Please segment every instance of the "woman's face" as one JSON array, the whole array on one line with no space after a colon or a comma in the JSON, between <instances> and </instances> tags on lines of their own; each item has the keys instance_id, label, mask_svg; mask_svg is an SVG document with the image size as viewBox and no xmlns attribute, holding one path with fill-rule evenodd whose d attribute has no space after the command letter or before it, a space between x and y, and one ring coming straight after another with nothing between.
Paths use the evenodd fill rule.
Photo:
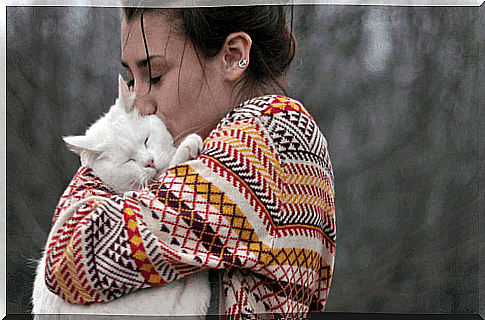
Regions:
<instances>
[{"instance_id":1,"label":"woman's face","mask_svg":"<svg viewBox=\"0 0 485 320\"><path fill-rule=\"evenodd\" d=\"M122 63L130 79L131 90L136 92L135 107L139 108L142 114L155 114L163 120L176 142L180 142L183 137L192 133L197 133L204 138L223 116L230 111L230 105L227 85L224 80L217 57L209 61L199 60L190 40L186 40L178 32L177 22L170 22L166 16L160 12L154 11L148 11L143 14L144 37L142 31L140 14L122 25ZM147 50L151 67L151 75L148 67ZM143 37L146 39L146 47Z\"/></svg>"}]
</instances>

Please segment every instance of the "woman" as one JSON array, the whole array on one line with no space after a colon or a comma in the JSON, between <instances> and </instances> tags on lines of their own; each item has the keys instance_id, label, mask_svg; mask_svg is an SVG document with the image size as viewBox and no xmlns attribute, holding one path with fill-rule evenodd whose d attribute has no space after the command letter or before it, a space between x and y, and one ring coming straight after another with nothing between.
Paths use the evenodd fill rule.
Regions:
<instances>
[{"instance_id":1,"label":"woman","mask_svg":"<svg viewBox=\"0 0 485 320\"><path fill-rule=\"evenodd\" d=\"M211 269L211 281L216 284L211 301L217 313L226 315L271 313L304 316L310 311L322 311L325 306L332 276L335 251L335 226L333 174L325 140L313 119L298 101L279 95L267 95L281 88L280 81L293 58L295 43L285 21L285 9L277 6L194 8L162 10L125 9L122 30L122 63L130 78L129 85L136 94L135 106L145 114L155 114L162 119L177 142L190 133L197 133L204 138L204 149L199 157L170 169L148 188L128 192L122 197L110 194L101 182L87 168L80 168L59 202L47 248L46 282L50 290L72 303L107 302L135 289L160 285L202 270ZM124 259L111 259L105 253L107 245L119 250ZM81 207L80 201L94 195L99 196Z\"/></svg>"}]
</instances>

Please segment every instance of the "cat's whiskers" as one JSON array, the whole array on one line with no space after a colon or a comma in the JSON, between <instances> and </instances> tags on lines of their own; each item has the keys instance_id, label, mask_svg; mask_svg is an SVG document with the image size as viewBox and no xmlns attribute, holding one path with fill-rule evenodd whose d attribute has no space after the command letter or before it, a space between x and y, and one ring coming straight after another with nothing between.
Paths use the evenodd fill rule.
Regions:
<instances>
[{"instance_id":1,"label":"cat's whiskers","mask_svg":"<svg viewBox=\"0 0 485 320\"><path fill-rule=\"evenodd\" d=\"M124 182L123 184L119 185L119 189L133 190L136 189L138 180L137 177L133 177L133 178Z\"/></svg>"},{"instance_id":2,"label":"cat's whiskers","mask_svg":"<svg viewBox=\"0 0 485 320\"><path fill-rule=\"evenodd\" d=\"M137 189L138 185L137 187L137 182L136 178L134 179L133 180L133 181L130 187L130 190Z\"/></svg>"},{"instance_id":3,"label":"cat's whiskers","mask_svg":"<svg viewBox=\"0 0 485 320\"><path fill-rule=\"evenodd\" d=\"M157 178L159 174L158 170L156 174L153 174L150 169L144 172L144 173L140 178L141 187L147 187L151 184L156 182L157 181L156 178Z\"/></svg>"}]
</instances>

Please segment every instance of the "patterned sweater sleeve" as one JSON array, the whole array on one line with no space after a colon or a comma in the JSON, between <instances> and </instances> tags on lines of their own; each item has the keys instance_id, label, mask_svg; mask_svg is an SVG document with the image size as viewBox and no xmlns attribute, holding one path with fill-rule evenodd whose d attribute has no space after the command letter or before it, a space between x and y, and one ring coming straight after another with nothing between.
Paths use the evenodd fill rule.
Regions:
<instances>
[{"instance_id":1,"label":"patterned sweater sleeve","mask_svg":"<svg viewBox=\"0 0 485 320\"><path fill-rule=\"evenodd\" d=\"M203 152L198 158L176 166L163 174L157 182L144 189L127 192L121 197L114 194L87 168L80 168L59 202L47 246L46 283L49 289L71 303L107 302L139 288L162 285L206 268L232 270L247 270L273 283L273 291L279 291L273 298L287 305L302 304L316 311L323 310L330 285L335 249L335 219L333 201L333 177L325 140L312 119L298 102L279 96L269 96L252 100L231 112L205 140Z\"/></svg>"}]
</instances>

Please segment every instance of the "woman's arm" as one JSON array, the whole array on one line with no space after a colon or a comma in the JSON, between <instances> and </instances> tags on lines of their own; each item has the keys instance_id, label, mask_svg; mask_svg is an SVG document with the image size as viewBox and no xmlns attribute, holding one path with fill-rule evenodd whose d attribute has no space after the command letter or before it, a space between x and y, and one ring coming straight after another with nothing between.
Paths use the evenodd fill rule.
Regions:
<instances>
[{"instance_id":1,"label":"woman's arm","mask_svg":"<svg viewBox=\"0 0 485 320\"><path fill-rule=\"evenodd\" d=\"M333 221L333 184L320 168L320 164L312 167L311 160L297 162L291 167L278 150L285 141L273 141L276 136L267 129L272 125L268 119L280 111L267 108L264 117L246 116L218 128L206 139L203 154L196 159L172 168L160 177L158 182L143 190L128 192L122 197L110 194L102 183L87 169L81 168L62 197L56 213L56 219L48 241L46 279L48 287L67 301L74 303L105 302L137 289L150 286L162 285L206 268L247 269L269 279L283 282L287 288L279 293L300 300L302 293L307 304L312 298L319 304L326 297L333 265L334 244L331 232L324 233L323 227L332 228L332 223L321 222L315 215L325 215ZM292 171L296 168L308 169L308 175L320 174L309 182L316 185L311 187L297 181L305 176ZM296 183L307 193L304 197L290 195ZM274 116L275 121L284 121L283 117ZM299 216L297 210L310 210ZM317 203L305 203L320 198ZM299 289L293 293L293 285ZM321 275L323 267L327 274ZM295 217L285 216L294 213ZM320 289L321 279L324 283Z\"/></svg>"},{"instance_id":2,"label":"woman's arm","mask_svg":"<svg viewBox=\"0 0 485 320\"><path fill-rule=\"evenodd\" d=\"M261 272L264 257L250 247L258 244L258 250L269 251L270 235L263 235L259 240L247 218L248 210L254 210L248 202L251 190L245 186L236 186L242 183L234 172L217 160L217 156L204 154L197 159L175 167L161 176L158 182L143 190L127 192L123 197L110 194L107 188L89 169L81 168L62 197L56 213L56 219L48 242L46 271L48 287L67 301L74 303L106 302L133 290L150 286L160 285L198 271L202 268L248 268ZM229 126L208 139L204 153L221 152L220 157L236 157L235 161L244 161L236 133L243 129ZM254 211L252 221L257 226L262 224ZM245 213L240 209L245 205Z\"/></svg>"}]
</instances>

